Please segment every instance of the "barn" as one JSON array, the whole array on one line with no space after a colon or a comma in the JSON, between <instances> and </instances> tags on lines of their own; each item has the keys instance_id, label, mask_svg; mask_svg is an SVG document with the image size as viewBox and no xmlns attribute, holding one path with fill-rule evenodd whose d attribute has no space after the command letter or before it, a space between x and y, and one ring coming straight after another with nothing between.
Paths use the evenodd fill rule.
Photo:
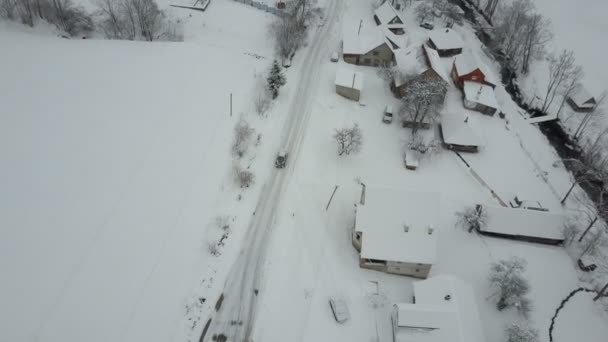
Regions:
<instances>
[{"instance_id":1,"label":"barn","mask_svg":"<svg viewBox=\"0 0 608 342\"><path fill-rule=\"evenodd\" d=\"M597 105L596 99L591 95L587 89L581 86L573 91L571 95L568 97L567 101L573 110L577 112L590 112L594 110Z\"/></svg>"},{"instance_id":2,"label":"barn","mask_svg":"<svg viewBox=\"0 0 608 342\"><path fill-rule=\"evenodd\" d=\"M440 130L444 146L449 149L464 152L476 153L483 144L482 134L476 118L469 115L457 114L442 114Z\"/></svg>"},{"instance_id":3,"label":"barn","mask_svg":"<svg viewBox=\"0 0 608 342\"><path fill-rule=\"evenodd\" d=\"M497 82L492 76L491 73L487 70L486 66L479 62L475 56L470 51L456 57L453 62L451 74L455 84L461 88L464 86L464 82L467 81L475 82L485 84L495 89Z\"/></svg>"},{"instance_id":4,"label":"barn","mask_svg":"<svg viewBox=\"0 0 608 342\"><path fill-rule=\"evenodd\" d=\"M482 208L487 212L487 221L485 225L479 228L479 232L485 235L516 240L547 244L556 245L561 244L564 240L563 230L565 219L563 215L541 210L501 207L483 205Z\"/></svg>"},{"instance_id":5,"label":"barn","mask_svg":"<svg viewBox=\"0 0 608 342\"><path fill-rule=\"evenodd\" d=\"M449 57L461 54L464 46L464 43L458 34L454 31L448 28L444 29L434 30L430 33L428 43L429 46L437 51L440 57Z\"/></svg>"},{"instance_id":6,"label":"barn","mask_svg":"<svg viewBox=\"0 0 608 342\"><path fill-rule=\"evenodd\" d=\"M464 104L465 108L477 111L490 116L494 115L498 110L498 104L492 87L485 84L469 81L463 82Z\"/></svg>"},{"instance_id":7,"label":"barn","mask_svg":"<svg viewBox=\"0 0 608 342\"><path fill-rule=\"evenodd\" d=\"M336 89L336 93L342 96L355 101L359 101L362 89L363 89L363 76L359 73L346 68L339 68L336 73L335 85Z\"/></svg>"}]
</instances>

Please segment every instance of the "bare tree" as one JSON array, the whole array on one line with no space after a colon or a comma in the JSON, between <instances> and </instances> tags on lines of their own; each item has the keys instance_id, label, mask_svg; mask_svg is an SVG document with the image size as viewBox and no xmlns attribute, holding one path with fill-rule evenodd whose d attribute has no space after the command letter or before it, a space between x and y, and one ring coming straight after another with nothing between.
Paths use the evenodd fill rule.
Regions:
<instances>
[{"instance_id":1,"label":"bare tree","mask_svg":"<svg viewBox=\"0 0 608 342\"><path fill-rule=\"evenodd\" d=\"M468 207L461 211L456 213L457 219L457 226L461 227L461 228L466 230L470 233L476 230L484 228L487 224L488 217L487 212L481 205L477 205L472 207Z\"/></svg>"},{"instance_id":2,"label":"bare tree","mask_svg":"<svg viewBox=\"0 0 608 342\"><path fill-rule=\"evenodd\" d=\"M253 137L255 133L255 129L251 127L249 123L245 119L241 118L234 127L235 133L234 141L232 147L232 154L238 158L242 158L244 156L252 142Z\"/></svg>"},{"instance_id":3,"label":"bare tree","mask_svg":"<svg viewBox=\"0 0 608 342\"><path fill-rule=\"evenodd\" d=\"M247 188L251 186L254 182L255 179L255 175L249 170L242 167L237 163L235 163L233 167L234 174L236 183L242 188Z\"/></svg>"},{"instance_id":4,"label":"bare tree","mask_svg":"<svg viewBox=\"0 0 608 342\"><path fill-rule=\"evenodd\" d=\"M267 112L270 107L271 103L271 94L268 88L266 83L262 81L258 81L256 85L256 89L254 91L254 109L258 115L263 116Z\"/></svg>"},{"instance_id":5,"label":"bare tree","mask_svg":"<svg viewBox=\"0 0 608 342\"><path fill-rule=\"evenodd\" d=\"M576 66L572 71L569 76L563 88L562 92L562 99L556 116L558 119L564 107L566 102L576 89L581 86L580 82L584 75L582 67Z\"/></svg>"},{"instance_id":6,"label":"bare tree","mask_svg":"<svg viewBox=\"0 0 608 342\"><path fill-rule=\"evenodd\" d=\"M334 138L337 143L338 147L338 156L348 155L359 152L361 150L363 142L363 136L362 132L356 123L351 127L347 127L335 130Z\"/></svg>"},{"instance_id":7,"label":"bare tree","mask_svg":"<svg viewBox=\"0 0 608 342\"><path fill-rule=\"evenodd\" d=\"M463 21L463 16L458 6L452 3L447 3L442 12L444 17L445 17L447 22L452 25L456 23L457 24L461 25Z\"/></svg>"},{"instance_id":8,"label":"bare tree","mask_svg":"<svg viewBox=\"0 0 608 342\"><path fill-rule=\"evenodd\" d=\"M544 96L543 104L540 109L545 114L550 107L563 84L573 77L577 72L578 67L575 63L574 51L570 50L563 50L558 57L551 57L549 67L550 71L546 90Z\"/></svg>"},{"instance_id":9,"label":"bare tree","mask_svg":"<svg viewBox=\"0 0 608 342\"><path fill-rule=\"evenodd\" d=\"M535 329L523 324L517 323L513 323L505 327L506 342L540 342L538 331Z\"/></svg>"},{"instance_id":10,"label":"bare tree","mask_svg":"<svg viewBox=\"0 0 608 342\"><path fill-rule=\"evenodd\" d=\"M426 122L431 122L437 119L439 108L443 103L447 89L446 83L441 80L414 80L408 87L408 91L402 99L402 103L399 112L402 121L410 123L412 127L412 133L415 134L420 127Z\"/></svg>"},{"instance_id":11,"label":"bare tree","mask_svg":"<svg viewBox=\"0 0 608 342\"><path fill-rule=\"evenodd\" d=\"M291 16L277 18L272 24L270 30L275 40L276 47L284 63L297 49L302 43L305 37L306 32L304 27L300 25L298 21Z\"/></svg>"},{"instance_id":12,"label":"bare tree","mask_svg":"<svg viewBox=\"0 0 608 342\"><path fill-rule=\"evenodd\" d=\"M500 0L488 0L485 6L483 12L491 19L492 19L498 7L499 1Z\"/></svg>"},{"instance_id":13,"label":"bare tree","mask_svg":"<svg viewBox=\"0 0 608 342\"><path fill-rule=\"evenodd\" d=\"M160 40L178 41L182 39L181 32L176 25L167 18L163 12L159 10L157 3L153 0L96 0L96 6L100 15L102 28L107 38L114 39L126 39L130 40L141 39L149 41Z\"/></svg>"},{"instance_id":14,"label":"bare tree","mask_svg":"<svg viewBox=\"0 0 608 342\"><path fill-rule=\"evenodd\" d=\"M545 46L553 37L552 31L550 29L550 20L539 14L533 14L528 17L524 32L524 42L522 52L522 62L521 71L524 75L528 73L532 58L541 57L545 50Z\"/></svg>"},{"instance_id":15,"label":"bare tree","mask_svg":"<svg viewBox=\"0 0 608 342\"><path fill-rule=\"evenodd\" d=\"M529 291L529 282L522 276L526 268L527 262L523 259L519 257L512 257L512 258L495 262L491 264L489 277L490 287L495 292L491 296L498 296L497 309L501 311L508 307L512 306L519 309L523 307L528 311L531 307L529 300L524 297ZM522 313L527 314L527 312Z\"/></svg>"},{"instance_id":16,"label":"bare tree","mask_svg":"<svg viewBox=\"0 0 608 342\"><path fill-rule=\"evenodd\" d=\"M124 38L124 29L125 21L121 12L121 5L120 0L96 0L95 4L101 15L103 19L102 18L101 26L105 33L106 37L120 39Z\"/></svg>"},{"instance_id":17,"label":"bare tree","mask_svg":"<svg viewBox=\"0 0 608 342\"><path fill-rule=\"evenodd\" d=\"M4 19L14 20L16 16L17 8L16 0L0 0L0 18L6 18Z\"/></svg>"}]
</instances>

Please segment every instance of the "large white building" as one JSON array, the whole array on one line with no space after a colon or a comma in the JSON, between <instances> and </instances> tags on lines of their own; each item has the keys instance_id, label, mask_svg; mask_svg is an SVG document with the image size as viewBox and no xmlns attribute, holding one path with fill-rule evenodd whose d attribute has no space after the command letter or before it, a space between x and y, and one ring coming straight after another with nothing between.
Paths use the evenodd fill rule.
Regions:
<instances>
[{"instance_id":1,"label":"large white building","mask_svg":"<svg viewBox=\"0 0 608 342\"><path fill-rule=\"evenodd\" d=\"M427 277L436 259L436 253L439 228L439 207L440 199L437 193L412 192L392 189L367 188L365 192L365 200L363 205L358 205L356 213L356 219L352 235L353 246L360 252L360 267L391 273L423 278Z\"/></svg>"}]
</instances>

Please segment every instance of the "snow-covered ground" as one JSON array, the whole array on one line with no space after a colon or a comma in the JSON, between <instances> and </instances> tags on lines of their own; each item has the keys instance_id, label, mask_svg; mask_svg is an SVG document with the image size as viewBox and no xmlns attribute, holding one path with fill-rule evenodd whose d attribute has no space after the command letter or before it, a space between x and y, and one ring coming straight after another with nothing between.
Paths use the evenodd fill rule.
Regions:
<instances>
[{"instance_id":1,"label":"snow-covered ground","mask_svg":"<svg viewBox=\"0 0 608 342\"><path fill-rule=\"evenodd\" d=\"M452 273L473 284L487 342L503 341L502 327L516 318L514 312L498 312L489 297L486 278L489 262L515 255L527 258L533 303L531 321L546 342L550 318L563 297L579 285L574 264L563 248L480 237L455 228L455 212L474 203L497 204L495 200L452 152L444 150L412 172L404 168L401 149L410 132L394 122L390 126L381 122L383 107L399 104L373 68L355 67L365 75L362 105L335 95L334 74L341 65L329 62L331 51L339 51L341 30L335 28L328 39L331 46L313 82L301 82L305 50L299 52L287 74L288 82L267 118L258 118L252 111L252 93L259 73L265 73L273 56L265 28L272 16L229 0L214 0L206 13L170 9L172 15L184 22L186 43L146 43L92 40L65 40L0 23L0 46L11 46L1 57L9 62L0 64L0 93L3 111L0 115L0 189L0 269L3 275L0 285L0 340L19 341L197 341L228 276L230 267L247 242L243 240L264 186L273 182L272 159L286 133L280 130L300 96L300 84L318 84L311 92L310 113L297 154L287 161L291 170L283 191L272 198L277 202L272 232L264 254L253 335L255 341L368 341L378 336L380 341L390 341L389 312L393 303L411 301L413 279L358 268L358 254L351 245L350 232L362 181L368 186L442 193L441 206L428 209L440 217L438 259L431 274ZM476 172L500 195L515 193L560 213L559 200L570 184L565 169L553 166L558 157L537 128L525 122L501 85L495 91L506 118L478 116L487 142L478 154L463 154ZM587 296L581 296L567 306L556 326L556 341L573 341L584 331L588 342L602 342L608 334L607 318ZM242 161L257 173L254 187L242 192L232 184L230 146L234 123L242 116L247 117L262 135L261 144ZM338 159L332 137L334 129L357 122L363 131L365 144L360 154ZM345 1L337 27L362 19L372 26L369 2ZM217 214L235 217L221 257L210 257L206 245L222 236L215 224ZM334 322L327 300L334 295L344 296L350 308L352 319L342 326ZM483 54L470 26L455 28L481 60L496 73L497 67ZM412 14L405 13L409 44L421 43L429 32L418 28ZM442 116L464 111L459 91L451 87ZM229 116L229 93L233 93L233 117ZM326 206L335 186L339 186L327 211ZM447 72L451 59L444 59Z\"/></svg>"}]
</instances>

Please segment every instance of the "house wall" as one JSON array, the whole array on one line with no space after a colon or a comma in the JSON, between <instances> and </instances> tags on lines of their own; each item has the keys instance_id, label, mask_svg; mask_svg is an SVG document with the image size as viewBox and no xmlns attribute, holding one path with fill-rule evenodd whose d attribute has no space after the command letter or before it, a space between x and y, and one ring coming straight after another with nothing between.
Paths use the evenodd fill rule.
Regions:
<instances>
[{"instance_id":1,"label":"house wall","mask_svg":"<svg viewBox=\"0 0 608 342\"><path fill-rule=\"evenodd\" d=\"M497 109L474 102L464 99L464 106L465 108L477 111L487 115L493 116L496 113Z\"/></svg>"},{"instance_id":2,"label":"house wall","mask_svg":"<svg viewBox=\"0 0 608 342\"><path fill-rule=\"evenodd\" d=\"M467 74L463 75L458 74L458 72L455 63L453 65L451 74L455 84L460 88L463 88L464 81L471 81L475 82L489 85L495 88L495 85L485 81L485 76L481 70L477 69Z\"/></svg>"},{"instance_id":3,"label":"house wall","mask_svg":"<svg viewBox=\"0 0 608 342\"><path fill-rule=\"evenodd\" d=\"M560 245L565 240L561 239L552 239L532 236L514 235L483 231L479 230L480 233L485 235L490 236L509 239L529 242L546 244L553 245Z\"/></svg>"},{"instance_id":4,"label":"house wall","mask_svg":"<svg viewBox=\"0 0 608 342\"><path fill-rule=\"evenodd\" d=\"M437 51L440 57L449 57L457 55L462 53L462 48L452 49L441 49L437 48L437 47L431 39L429 39L428 42L429 47L430 47Z\"/></svg>"},{"instance_id":5,"label":"house wall","mask_svg":"<svg viewBox=\"0 0 608 342\"><path fill-rule=\"evenodd\" d=\"M344 54L343 57L346 63L358 65L373 66L377 67L386 65L390 66L394 65L394 52L390 49L386 43L384 43L368 52L364 54L359 55L355 54Z\"/></svg>"},{"instance_id":6,"label":"house wall","mask_svg":"<svg viewBox=\"0 0 608 342\"><path fill-rule=\"evenodd\" d=\"M414 277L423 279L427 278L430 271L432 265L428 264L410 263L401 262L393 261L385 261L385 264L375 263L363 258L360 258L360 267L362 268L374 270L392 274L396 274L401 275Z\"/></svg>"},{"instance_id":7,"label":"house wall","mask_svg":"<svg viewBox=\"0 0 608 342\"><path fill-rule=\"evenodd\" d=\"M344 87L342 86L336 85L336 93L340 95L355 101L358 101L360 98L360 92L359 90L348 87Z\"/></svg>"}]
</instances>

